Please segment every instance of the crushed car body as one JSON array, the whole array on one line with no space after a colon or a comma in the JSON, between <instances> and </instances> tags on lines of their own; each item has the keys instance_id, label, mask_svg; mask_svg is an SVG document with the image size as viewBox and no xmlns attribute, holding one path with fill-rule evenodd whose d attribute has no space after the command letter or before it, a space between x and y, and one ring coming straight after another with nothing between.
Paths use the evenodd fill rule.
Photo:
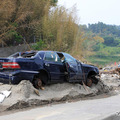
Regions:
<instances>
[{"instance_id":1,"label":"crushed car body","mask_svg":"<svg viewBox=\"0 0 120 120\"><path fill-rule=\"evenodd\" d=\"M0 82L5 83L17 84L22 80L28 80L37 88L38 88L43 84L59 83L64 82L76 82L80 83L84 82L87 86L91 86L93 82L94 83L97 83L99 78L95 77L99 75L99 71L97 67L90 65L84 64L80 62L74 58L70 55L66 53L62 52L50 51L28 51L26 52L18 52L12 55L7 58L0 58Z\"/></svg>"}]
</instances>

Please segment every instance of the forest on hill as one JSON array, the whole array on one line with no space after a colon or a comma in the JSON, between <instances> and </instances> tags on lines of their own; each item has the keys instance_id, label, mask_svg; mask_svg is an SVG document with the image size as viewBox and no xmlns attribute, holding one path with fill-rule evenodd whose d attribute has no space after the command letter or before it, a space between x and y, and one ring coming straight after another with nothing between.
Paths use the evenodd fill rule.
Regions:
<instances>
[{"instance_id":1,"label":"forest on hill","mask_svg":"<svg viewBox=\"0 0 120 120\"><path fill-rule=\"evenodd\" d=\"M87 59L91 61L93 63L95 63L101 65L107 64L111 62L119 61L120 60L119 55L120 57L120 26L114 25L108 25L101 22L99 22L95 24L88 24L88 28L86 25L80 25L80 29L81 28L83 29L85 34L83 35L86 37L84 43L84 48L86 49L86 53L90 54L88 56L87 54Z\"/></svg>"}]
</instances>

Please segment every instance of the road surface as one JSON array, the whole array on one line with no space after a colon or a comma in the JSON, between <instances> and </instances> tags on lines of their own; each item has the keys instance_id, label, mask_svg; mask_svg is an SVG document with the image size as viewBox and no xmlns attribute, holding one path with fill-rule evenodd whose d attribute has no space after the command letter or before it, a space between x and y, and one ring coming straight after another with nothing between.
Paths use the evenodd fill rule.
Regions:
<instances>
[{"instance_id":1,"label":"road surface","mask_svg":"<svg viewBox=\"0 0 120 120\"><path fill-rule=\"evenodd\" d=\"M118 96L114 96L107 98L98 99L90 100L81 101L70 103L66 103L62 104L54 105L43 107L33 109L24 111L11 114L2 116L0 116L0 120L98 120L102 118L111 114L116 113L120 111L120 95L116 95Z\"/></svg>"}]
</instances>

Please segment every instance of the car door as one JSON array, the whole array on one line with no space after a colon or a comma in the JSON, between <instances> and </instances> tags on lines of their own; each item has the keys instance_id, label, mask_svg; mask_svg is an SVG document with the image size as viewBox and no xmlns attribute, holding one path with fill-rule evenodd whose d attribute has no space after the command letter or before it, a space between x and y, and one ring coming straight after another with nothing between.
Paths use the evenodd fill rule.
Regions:
<instances>
[{"instance_id":1,"label":"car door","mask_svg":"<svg viewBox=\"0 0 120 120\"><path fill-rule=\"evenodd\" d=\"M82 80L86 78L85 77L84 74L82 70L82 66L80 62L76 60L78 68L77 76L78 80Z\"/></svg>"},{"instance_id":2,"label":"car door","mask_svg":"<svg viewBox=\"0 0 120 120\"><path fill-rule=\"evenodd\" d=\"M81 64L74 58L70 55L66 53L63 53L65 58L65 62L69 76L69 81L71 82L75 82L76 80L76 82L81 80L83 77L82 78L82 73Z\"/></svg>"},{"instance_id":3,"label":"car door","mask_svg":"<svg viewBox=\"0 0 120 120\"><path fill-rule=\"evenodd\" d=\"M64 71L63 64L60 59L56 52L50 51L51 52L47 51L46 51L44 59L44 66L46 70L50 73L51 78L51 82L55 82L60 81L62 82L64 79Z\"/></svg>"}]
</instances>

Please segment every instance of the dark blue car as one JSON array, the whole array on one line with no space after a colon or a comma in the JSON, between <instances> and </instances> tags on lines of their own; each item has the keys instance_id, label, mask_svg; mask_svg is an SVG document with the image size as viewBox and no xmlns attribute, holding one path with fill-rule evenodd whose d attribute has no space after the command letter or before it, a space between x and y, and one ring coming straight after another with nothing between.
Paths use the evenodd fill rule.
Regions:
<instances>
[{"instance_id":1,"label":"dark blue car","mask_svg":"<svg viewBox=\"0 0 120 120\"><path fill-rule=\"evenodd\" d=\"M59 83L64 82L74 82L80 83L84 82L86 85L91 86L93 82L94 83L97 83L98 81L97 77L95 76L99 75L99 71L97 67L85 64L82 63L78 61L70 55L66 53L53 51L30 51L26 52L18 52L12 55L7 58L0 58L0 82L4 83L8 83L17 84L22 80L28 80L37 88L38 88L43 84Z\"/></svg>"}]
</instances>

